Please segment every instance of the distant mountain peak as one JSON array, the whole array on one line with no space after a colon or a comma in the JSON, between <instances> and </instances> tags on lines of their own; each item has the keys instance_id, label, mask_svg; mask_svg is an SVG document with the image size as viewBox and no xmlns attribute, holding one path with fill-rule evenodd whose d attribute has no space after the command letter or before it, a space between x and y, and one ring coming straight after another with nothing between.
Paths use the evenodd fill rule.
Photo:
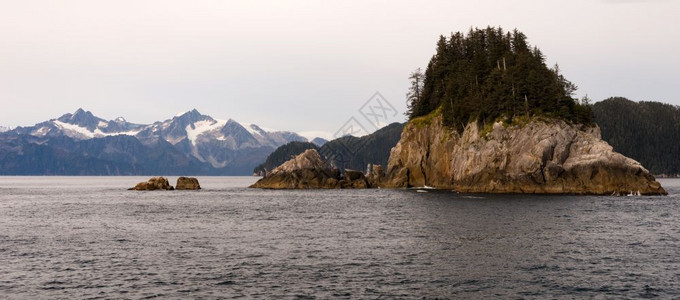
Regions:
<instances>
[{"instance_id":1,"label":"distant mountain peak","mask_svg":"<svg viewBox=\"0 0 680 300\"><path fill-rule=\"evenodd\" d=\"M105 122L104 120L94 116L91 112L83 110L82 108L78 108L73 114L69 113L63 115L56 120L68 124L76 125L81 127L86 128L91 131L98 127L101 122Z\"/></svg>"},{"instance_id":2,"label":"distant mountain peak","mask_svg":"<svg viewBox=\"0 0 680 300\"><path fill-rule=\"evenodd\" d=\"M71 115L71 119L73 120L80 119L85 119L98 118L93 115L90 111L87 111L81 108L79 108Z\"/></svg>"},{"instance_id":3,"label":"distant mountain peak","mask_svg":"<svg viewBox=\"0 0 680 300\"><path fill-rule=\"evenodd\" d=\"M311 143L316 145L316 146L320 147L327 143L329 141L325 139L320 137L317 137L313 139L312 138Z\"/></svg>"},{"instance_id":4,"label":"distant mountain peak","mask_svg":"<svg viewBox=\"0 0 680 300\"><path fill-rule=\"evenodd\" d=\"M204 116L196 109L192 109L187 111L181 112L175 115L175 118L190 117Z\"/></svg>"},{"instance_id":5,"label":"distant mountain peak","mask_svg":"<svg viewBox=\"0 0 680 300\"><path fill-rule=\"evenodd\" d=\"M204 115L195 109L188 111L180 115L175 116L172 120L173 120L173 122L176 120L180 122L181 124L186 125L199 121L214 121L216 120L207 115Z\"/></svg>"}]
</instances>

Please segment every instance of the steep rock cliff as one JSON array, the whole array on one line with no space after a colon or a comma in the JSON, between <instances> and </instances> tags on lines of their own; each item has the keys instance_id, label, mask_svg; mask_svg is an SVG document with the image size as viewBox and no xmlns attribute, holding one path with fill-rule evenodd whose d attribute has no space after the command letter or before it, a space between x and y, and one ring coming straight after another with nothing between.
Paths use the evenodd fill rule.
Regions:
<instances>
[{"instance_id":1,"label":"steep rock cliff","mask_svg":"<svg viewBox=\"0 0 680 300\"><path fill-rule=\"evenodd\" d=\"M441 116L431 115L409 121L402 134L401 139L391 152L383 187L429 186L467 192L512 193L551 193L598 194L666 194L665 190L641 164L616 152L600 138L599 128L568 124L562 120L534 118L521 124L507 125L500 122L481 128L474 122L467 125L461 134L444 127Z\"/></svg>"}]
</instances>

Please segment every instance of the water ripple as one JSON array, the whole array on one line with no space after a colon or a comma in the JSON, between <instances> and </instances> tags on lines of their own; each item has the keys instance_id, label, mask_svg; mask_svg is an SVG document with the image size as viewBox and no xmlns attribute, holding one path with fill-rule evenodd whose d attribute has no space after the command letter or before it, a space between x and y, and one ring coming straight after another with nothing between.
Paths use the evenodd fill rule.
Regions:
<instances>
[{"instance_id":1,"label":"water ripple","mask_svg":"<svg viewBox=\"0 0 680 300\"><path fill-rule=\"evenodd\" d=\"M162 298L268 298L306 299L327 298L415 298L430 299L469 298L680 298L680 258L676 255L680 245L679 205L680 181L667 180L662 182L672 195L668 197L593 197L571 196L471 195L437 191L422 194L412 190L272 191L246 189L249 178L206 178L202 193L129 193L122 188L141 180L126 178L46 178L6 178L0 185L14 185L0 196L0 298L73 298L96 299L123 298L145 299Z\"/></svg>"}]
</instances>

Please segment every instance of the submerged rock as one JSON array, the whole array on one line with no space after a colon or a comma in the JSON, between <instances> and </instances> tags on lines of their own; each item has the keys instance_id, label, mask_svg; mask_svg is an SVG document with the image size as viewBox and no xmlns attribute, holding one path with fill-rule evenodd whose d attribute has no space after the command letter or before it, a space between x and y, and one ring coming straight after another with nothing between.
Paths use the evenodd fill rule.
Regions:
<instances>
[{"instance_id":1,"label":"submerged rock","mask_svg":"<svg viewBox=\"0 0 680 300\"><path fill-rule=\"evenodd\" d=\"M346 188L365 188L369 187L364 174L358 171L350 170L346 170L344 176L341 175L339 170L331 168L320 156L316 150L312 149L308 149L270 172L250 187L255 188L280 189L323 189Z\"/></svg>"},{"instance_id":2,"label":"submerged rock","mask_svg":"<svg viewBox=\"0 0 680 300\"><path fill-rule=\"evenodd\" d=\"M176 190L197 190L201 189L200 185L197 179L198 178L190 177L179 177L177 180L176 186Z\"/></svg>"},{"instance_id":3,"label":"submerged rock","mask_svg":"<svg viewBox=\"0 0 680 300\"><path fill-rule=\"evenodd\" d=\"M167 178L163 177L154 177L145 182L140 182L134 187L127 190L147 191L152 190L175 190L168 182Z\"/></svg>"},{"instance_id":4,"label":"submerged rock","mask_svg":"<svg viewBox=\"0 0 680 300\"><path fill-rule=\"evenodd\" d=\"M560 119L542 120L534 119L525 124L507 126L500 122L490 125L482 134L476 122L468 124L461 134L444 127L441 116L428 116L409 122L403 131L400 142L392 149L385 177L378 184L383 187L408 187L429 186L466 192L517 193L549 193L598 194L603 195L632 193L637 194L662 195L667 193L650 173L638 162L613 151L612 147L600 138L599 128L568 124Z\"/></svg>"}]
</instances>

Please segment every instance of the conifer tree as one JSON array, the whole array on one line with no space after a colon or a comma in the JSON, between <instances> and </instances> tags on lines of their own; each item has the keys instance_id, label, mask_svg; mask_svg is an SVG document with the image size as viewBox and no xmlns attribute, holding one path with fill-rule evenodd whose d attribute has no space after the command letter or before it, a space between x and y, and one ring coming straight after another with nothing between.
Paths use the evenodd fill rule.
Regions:
<instances>
[{"instance_id":1,"label":"conifer tree","mask_svg":"<svg viewBox=\"0 0 680 300\"><path fill-rule=\"evenodd\" d=\"M415 71L410 74L409 78L410 82L410 86L408 91L406 95L407 99L407 109L406 116L413 117L416 109L417 101L421 98L423 87L424 74L422 72L421 68L417 68Z\"/></svg>"},{"instance_id":2,"label":"conifer tree","mask_svg":"<svg viewBox=\"0 0 680 300\"><path fill-rule=\"evenodd\" d=\"M410 74L411 86L407 95L410 118L423 116L441 107L445 125L462 130L467 123L473 121L487 123L503 117L511 121L513 116L524 114L540 114L564 119L572 122L587 123L592 122L592 111L572 97L577 87L565 78L557 65L552 69L545 66L545 57L539 48L530 46L525 35L517 30L506 32L501 28L489 27L485 29L470 29L467 35L459 32L451 34L449 38L440 36L436 46L436 53L431 59L423 75L422 86L417 85L418 89L414 89L414 73Z\"/></svg>"}]
</instances>

